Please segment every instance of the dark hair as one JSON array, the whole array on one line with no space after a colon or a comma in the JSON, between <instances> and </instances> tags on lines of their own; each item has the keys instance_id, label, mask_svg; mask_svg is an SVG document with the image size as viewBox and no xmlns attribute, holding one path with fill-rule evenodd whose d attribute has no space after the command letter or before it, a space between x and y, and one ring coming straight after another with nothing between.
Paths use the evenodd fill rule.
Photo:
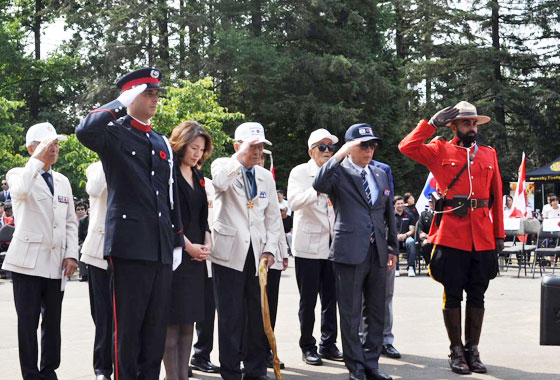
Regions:
<instances>
[{"instance_id":1,"label":"dark hair","mask_svg":"<svg viewBox=\"0 0 560 380\"><path fill-rule=\"evenodd\" d=\"M207 131L196 121L185 121L175 127L172 132L169 140L175 156L175 161L179 164L181 163L184 157L187 146L191 143L198 137L203 137L205 141L204 153L197 165L202 165L207 158L211 155L213 148L213 142L211 137Z\"/></svg>"},{"instance_id":2,"label":"dark hair","mask_svg":"<svg viewBox=\"0 0 560 380\"><path fill-rule=\"evenodd\" d=\"M75 209L77 209L79 207L84 207L85 210L89 209L88 208L88 203L86 201L82 200L77 200L79 201L75 202Z\"/></svg>"},{"instance_id":3,"label":"dark hair","mask_svg":"<svg viewBox=\"0 0 560 380\"><path fill-rule=\"evenodd\" d=\"M555 196L551 196L550 198L550 202L557 201L558 199L558 197L554 195Z\"/></svg>"},{"instance_id":4,"label":"dark hair","mask_svg":"<svg viewBox=\"0 0 560 380\"><path fill-rule=\"evenodd\" d=\"M277 195L278 194L284 195L285 194L283 190L278 189L277 191Z\"/></svg>"},{"instance_id":5,"label":"dark hair","mask_svg":"<svg viewBox=\"0 0 560 380\"><path fill-rule=\"evenodd\" d=\"M404 200L403 196L397 195L394 197L394 203L395 203L399 200L403 200L404 202Z\"/></svg>"},{"instance_id":6,"label":"dark hair","mask_svg":"<svg viewBox=\"0 0 560 380\"><path fill-rule=\"evenodd\" d=\"M554 193L550 193L546 196L549 198L557 195Z\"/></svg>"},{"instance_id":7,"label":"dark hair","mask_svg":"<svg viewBox=\"0 0 560 380\"><path fill-rule=\"evenodd\" d=\"M414 196L409 192L406 192L403 197L404 202L407 203L408 203L408 200L412 197Z\"/></svg>"},{"instance_id":8,"label":"dark hair","mask_svg":"<svg viewBox=\"0 0 560 380\"><path fill-rule=\"evenodd\" d=\"M511 199L513 202L513 197L510 195L506 195L506 200Z\"/></svg>"}]
</instances>

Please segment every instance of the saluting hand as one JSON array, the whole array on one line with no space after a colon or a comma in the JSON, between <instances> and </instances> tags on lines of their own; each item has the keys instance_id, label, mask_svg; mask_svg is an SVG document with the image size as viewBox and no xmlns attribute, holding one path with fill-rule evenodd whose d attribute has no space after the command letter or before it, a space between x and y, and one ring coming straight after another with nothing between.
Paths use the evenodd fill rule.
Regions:
<instances>
[{"instance_id":1,"label":"saluting hand","mask_svg":"<svg viewBox=\"0 0 560 380\"><path fill-rule=\"evenodd\" d=\"M239 149L236 154L239 161L240 161L242 164L245 157L249 152L251 145L258 143L259 138L258 137L254 137L243 142L239 148Z\"/></svg>"},{"instance_id":2,"label":"saluting hand","mask_svg":"<svg viewBox=\"0 0 560 380\"><path fill-rule=\"evenodd\" d=\"M341 162L349 153L352 148L356 146L360 145L361 141L357 140L354 140L347 142L336 152L334 156L338 162Z\"/></svg>"},{"instance_id":3,"label":"saluting hand","mask_svg":"<svg viewBox=\"0 0 560 380\"><path fill-rule=\"evenodd\" d=\"M147 84L142 84L132 88L121 93L117 100L126 107L128 107L136 98L139 95L146 90L147 86Z\"/></svg>"},{"instance_id":4,"label":"saluting hand","mask_svg":"<svg viewBox=\"0 0 560 380\"><path fill-rule=\"evenodd\" d=\"M439 111L430 119L429 123L437 128L445 127L452 120L459 114L459 109L449 106Z\"/></svg>"},{"instance_id":5,"label":"saluting hand","mask_svg":"<svg viewBox=\"0 0 560 380\"><path fill-rule=\"evenodd\" d=\"M41 161L46 165L50 166L53 162L54 156L52 150L54 144L57 143L57 136L53 136L46 139L39 143L36 147L31 157L35 158Z\"/></svg>"}]
</instances>

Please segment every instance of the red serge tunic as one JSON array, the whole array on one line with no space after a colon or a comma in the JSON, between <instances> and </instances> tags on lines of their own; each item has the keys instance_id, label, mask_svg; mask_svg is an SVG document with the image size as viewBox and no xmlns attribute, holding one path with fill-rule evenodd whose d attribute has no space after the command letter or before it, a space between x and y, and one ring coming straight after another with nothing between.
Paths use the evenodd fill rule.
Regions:
<instances>
[{"instance_id":1,"label":"red serge tunic","mask_svg":"<svg viewBox=\"0 0 560 380\"><path fill-rule=\"evenodd\" d=\"M435 244L466 251L475 251L495 250L495 238L504 238L502 199L502 182L499 170L496 152L493 148L480 145L473 162L470 166L470 173L472 184L472 191L469 182L469 172L465 170L447 195L447 199L451 199L455 195L463 195L468 196L471 190L471 199L490 199L492 204L491 211L487 206L473 209L469 207L467 215L463 217L455 215L451 212L444 212L439 228L435 224L435 217L432 223L428 240ZM436 138L424 145L425 140L432 136L436 128L423 119L413 131L400 142L399 149L404 155L426 166L433 174L438 184L438 190L442 192L446 189L467 161L467 149L457 146L457 138L450 141ZM471 155L475 147L471 147L468 150ZM451 206L444 209L450 210Z\"/></svg>"}]
</instances>

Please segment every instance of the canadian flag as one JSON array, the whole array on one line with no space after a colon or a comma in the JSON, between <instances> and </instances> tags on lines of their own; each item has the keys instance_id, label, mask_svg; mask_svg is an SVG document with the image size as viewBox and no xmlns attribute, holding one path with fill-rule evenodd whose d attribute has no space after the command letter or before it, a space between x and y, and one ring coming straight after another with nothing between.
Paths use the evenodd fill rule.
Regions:
<instances>
[{"instance_id":1,"label":"canadian flag","mask_svg":"<svg viewBox=\"0 0 560 380\"><path fill-rule=\"evenodd\" d=\"M526 176L525 163L525 154L523 151L521 164L518 171L518 180L516 189L512 204L513 210L510 215L510 218L524 218L527 214L527 199L525 181Z\"/></svg>"}]
</instances>

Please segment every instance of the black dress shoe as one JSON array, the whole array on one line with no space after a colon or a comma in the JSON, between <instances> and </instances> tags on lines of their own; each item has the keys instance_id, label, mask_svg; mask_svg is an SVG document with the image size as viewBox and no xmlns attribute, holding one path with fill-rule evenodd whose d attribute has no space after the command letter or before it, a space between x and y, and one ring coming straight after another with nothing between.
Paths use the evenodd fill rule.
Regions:
<instances>
[{"instance_id":1,"label":"black dress shoe","mask_svg":"<svg viewBox=\"0 0 560 380\"><path fill-rule=\"evenodd\" d=\"M274 361L274 357L272 351L270 351L267 353L266 360L266 364L267 368L273 368ZM285 364L284 363L280 361L280 369L284 369L285 368Z\"/></svg>"},{"instance_id":2,"label":"black dress shoe","mask_svg":"<svg viewBox=\"0 0 560 380\"><path fill-rule=\"evenodd\" d=\"M242 380L272 380L271 378L266 375L259 376L255 377L250 377L244 374L242 377Z\"/></svg>"},{"instance_id":3,"label":"black dress shoe","mask_svg":"<svg viewBox=\"0 0 560 380\"><path fill-rule=\"evenodd\" d=\"M359 371L351 371L349 375L349 380L366 380L366 376L364 372L361 370L357 370Z\"/></svg>"},{"instance_id":4,"label":"black dress shoe","mask_svg":"<svg viewBox=\"0 0 560 380\"><path fill-rule=\"evenodd\" d=\"M302 359L306 364L318 366L323 364L323 363L321 359L315 350L311 350L307 351L303 351L302 355Z\"/></svg>"},{"instance_id":5,"label":"black dress shoe","mask_svg":"<svg viewBox=\"0 0 560 380\"><path fill-rule=\"evenodd\" d=\"M390 376L382 370L380 369L369 369L367 370L366 371L366 376L367 380L392 380L392 377Z\"/></svg>"},{"instance_id":6,"label":"black dress shoe","mask_svg":"<svg viewBox=\"0 0 560 380\"><path fill-rule=\"evenodd\" d=\"M329 360L338 361L343 361L343 355L337 347L333 345L333 346L326 348L320 347L319 350L319 354L321 358Z\"/></svg>"},{"instance_id":7,"label":"black dress shoe","mask_svg":"<svg viewBox=\"0 0 560 380\"><path fill-rule=\"evenodd\" d=\"M193 372L191 366L189 366L188 369L188 375L189 379L191 377L193 377Z\"/></svg>"},{"instance_id":8,"label":"black dress shoe","mask_svg":"<svg viewBox=\"0 0 560 380\"><path fill-rule=\"evenodd\" d=\"M391 344L384 344L382 350L382 354L387 357L396 359L401 358L401 355L395 347Z\"/></svg>"},{"instance_id":9,"label":"black dress shoe","mask_svg":"<svg viewBox=\"0 0 560 380\"><path fill-rule=\"evenodd\" d=\"M220 369L220 368L209 361L202 359L195 358L193 357L190 362L192 369L199 371L201 371L207 373L219 373Z\"/></svg>"}]
</instances>

